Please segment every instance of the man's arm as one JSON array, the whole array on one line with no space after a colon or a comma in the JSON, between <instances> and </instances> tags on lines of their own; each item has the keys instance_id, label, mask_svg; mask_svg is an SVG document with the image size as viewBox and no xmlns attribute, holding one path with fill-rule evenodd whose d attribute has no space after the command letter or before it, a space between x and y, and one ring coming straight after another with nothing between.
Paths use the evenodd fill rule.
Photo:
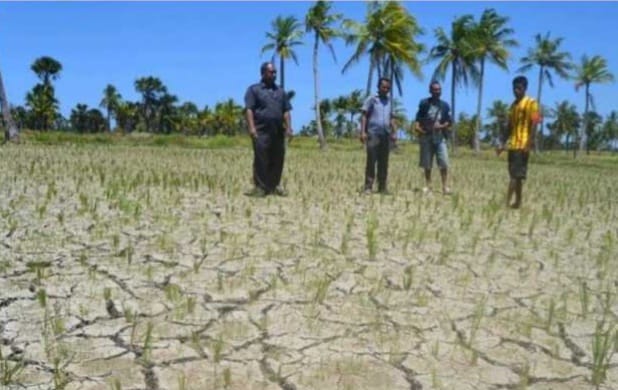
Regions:
<instances>
[{"instance_id":1,"label":"man's arm","mask_svg":"<svg viewBox=\"0 0 618 390\"><path fill-rule=\"evenodd\" d=\"M447 102L443 102L443 112L444 116L443 120L441 124L441 128L444 130L448 130L451 127L452 123L452 119L450 111L450 107Z\"/></svg>"},{"instance_id":2,"label":"man's arm","mask_svg":"<svg viewBox=\"0 0 618 390\"><path fill-rule=\"evenodd\" d=\"M417 112L415 118L414 129L417 134L424 134L426 133L424 129L423 129L421 125L422 115L423 99L419 104Z\"/></svg>"},{"instance_id":3,"label":"man's arm","mask_svg":"<svg viewBox=\"0 0 618 390\"><path fill-rule=\"evenodd\" d=\"M246 121L247 119L248 131L249 135L253 138L257 137L257 132L255 126L254 119L253 110L249 108L247 108L245 113Z\"/></svg>"},{"instance_id":4,"label":"man's arm","mask_svg":"<svg viewBox=\"0 0 618 390\"><path fill-rule=\"evenodd\" d=\"M366 143L365 142L367 138L367 111L362 110L364 111L361 111L360 132L360 139L362 143Z\"/></svg>"},{"instance_id":5,"label":"man's arm","mask_svg":"<svg viewBox=\"0 0 618 390\"><path fill-rule=\"evenodd\" d=\"M391 139L395 140L398 126L398 122L396 118L395 117L391 115L390 122L390 135Z\"/></svg>"},{"instance_id":6,"label":"man's arm","mask_svg":"<svg viewBox=\"0 0 618 390\"><path fill-rule=\"evenodd\" d=\"M255 96L250 86L246 91L245 98L245 116L247 121L248 131L249 135L253 138L257 137L257 132L255 126L254 116L253 109L255 106Z\"/></svg>"},{"instance_id":7,"label":"man's arm","mask_svg":"<svg viewBox=\"0 0 618 390\"><path fill-rule=\"evenodd\" d=\"M361 109L360 135L360 142L365 143L367 136L367 129L368 117L370 110L370 108L373 102L373 98L371 96L365 100Z\"/></svg>"},{"instance_id":8,"label":"man's arm","mask_svg":"<svg viewBox=\"0 0 618 390\"><path fill-rule=\"evenodd\" d=\"M291 122L291 115L290 111L285 111L284 114L284 118L285 132L286 136L291 137L293 134Z\"/></svg>"},{"instance_id":9,"label":"man's arm","mask_svg":"<svg viewBox=\"0 0 618 390\"><path fill-rule=\"evenodd\" d=\"M536 139L537 127L541 121L541 116L539 110L539 106L536 101L532 101L530 109L530 128L529 133L528 142L526 146L526 151L527 151L533 148Z\"/></svg>"}]
</instances>

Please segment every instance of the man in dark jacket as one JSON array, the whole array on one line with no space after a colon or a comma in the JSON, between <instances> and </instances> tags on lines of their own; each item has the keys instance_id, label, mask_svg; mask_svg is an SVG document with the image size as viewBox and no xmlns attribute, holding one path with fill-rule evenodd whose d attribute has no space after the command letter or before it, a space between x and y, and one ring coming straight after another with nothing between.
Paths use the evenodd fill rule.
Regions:
<instances>
[{"instance_id":1,"label":"man in dark jacket","mask_svg":"<svg viewBox=\"0 0 618 390\"><path fill-rule=\"evenodd\" d=\"M283 196L287 195L285 190L280 186L285 154L285 136L292 136L291 117L290 112L292 108L286 93L283 89L275 84L276 72L274 64L270 62L265 62L260 66L261 81L250 86L246 91L245 98L246 119L248 126L248 132L252 139L254 152L253 173L253 180L255 188L249 195L262 196L272 194Z\"/></svg>"}]
</instances>

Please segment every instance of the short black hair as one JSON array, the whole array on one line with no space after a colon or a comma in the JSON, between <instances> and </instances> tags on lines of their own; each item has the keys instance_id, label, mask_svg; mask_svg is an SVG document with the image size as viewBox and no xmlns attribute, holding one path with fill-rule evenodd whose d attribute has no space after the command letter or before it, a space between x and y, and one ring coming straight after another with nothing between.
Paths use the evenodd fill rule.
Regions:
<instances>
[{"instance_id":1,"label":"short black hair","mask_svg":"<svg viewBox=\"0 0 618 390\"><path fill-rule=\"evenodd\" d=\"M268 67L268 66L272 64L272 62L268 61L263 63L262 63L260 67L260 74L263 75L264 75Z\"/></svg>"},{"instance_id":2,"label":"short black hair","mask_svg":"<svg viewBox=\"0 0 618 390\"><path fill-rule=\"evenodd\" d=\"M391 84L391 80L389 78L385 77L380 77L378 81L377 86L379 88L382 82L385 81L389 83L390 84Z\"/></svg>"},{"instance_id":3,"label":"short black hair","mask_svg":"<svg viewBox=\"0 0 618 390\"><path fill-rule=\"evenodd\" d=\"M436 84L440 86L441 86L441 84L437 79L436 81L435 79L431 81L429 85L429 88L431 88L431 86L436 85Z\"/></svg>"},{"instance_id":4,"label":"short black hair","mask_svg":"<svg viewBox=\"0 0 618 390\"><path fill-rule=\"evenodd\" d=\"M523 89L527 89L528 83L528 81L526 77L524 76L518 76L514 78L512 82L513 86L517 85L521 85L525 88Z\"/></svg>"}]
</instances>

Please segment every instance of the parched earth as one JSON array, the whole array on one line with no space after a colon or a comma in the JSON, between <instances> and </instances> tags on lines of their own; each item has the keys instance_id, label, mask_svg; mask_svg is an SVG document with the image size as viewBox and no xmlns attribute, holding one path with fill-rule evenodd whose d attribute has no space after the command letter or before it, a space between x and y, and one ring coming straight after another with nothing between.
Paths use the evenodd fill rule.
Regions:
<instances>
[{"instance_id":1,"label":"parched earth","mask_svg":"<svg viewBox=\"0 0 618 390\"><path fill-rule=\"evenodd\" d=\"M242 194L250 188L250 149L205 150L156 147L11 145L0 149L3 166L0 181L0 388L18 389L525 389L618 389L618 201L618 171L615 164L572 163L541 157L532 160L523 210L512 211L502 205L507 178L504 158L452 156L453 196L419 193L422 181L415 150L407 145L391 158L389 185L393 196L358 194L364 171L363 151L310 151L289 149L285 177L290 197L251 198Z\"/></svg>"}]
</instances>

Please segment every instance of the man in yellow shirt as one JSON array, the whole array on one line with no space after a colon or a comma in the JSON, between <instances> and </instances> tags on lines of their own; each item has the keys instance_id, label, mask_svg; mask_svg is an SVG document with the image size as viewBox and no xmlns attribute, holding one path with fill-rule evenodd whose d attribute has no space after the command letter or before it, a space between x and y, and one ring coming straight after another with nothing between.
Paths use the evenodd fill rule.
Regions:
<instances>
[{"instance_id":1,"label":"man in yellow shirt","mask_svg":"<svg viewBox=\"0 0 618 390\"><path fill-rule=\"evenodd\" d=\"M530 97L525 95L528 84L527 78L523 76L518 76L512 82L515 99L510 108L508 131L508 138L506 142L506 148L508 151L508 167L510 179L507 194L507 206L516 209L521 208L523 182L527 176L527 169L529 154L531 148L535 137L535 129L540 120L539 107L537 102ZM504 150L505 146L502 143L497 149L498 156ZM515 194L515 202L511 204L511 199Z\"/></svg>"}]
</instances>

